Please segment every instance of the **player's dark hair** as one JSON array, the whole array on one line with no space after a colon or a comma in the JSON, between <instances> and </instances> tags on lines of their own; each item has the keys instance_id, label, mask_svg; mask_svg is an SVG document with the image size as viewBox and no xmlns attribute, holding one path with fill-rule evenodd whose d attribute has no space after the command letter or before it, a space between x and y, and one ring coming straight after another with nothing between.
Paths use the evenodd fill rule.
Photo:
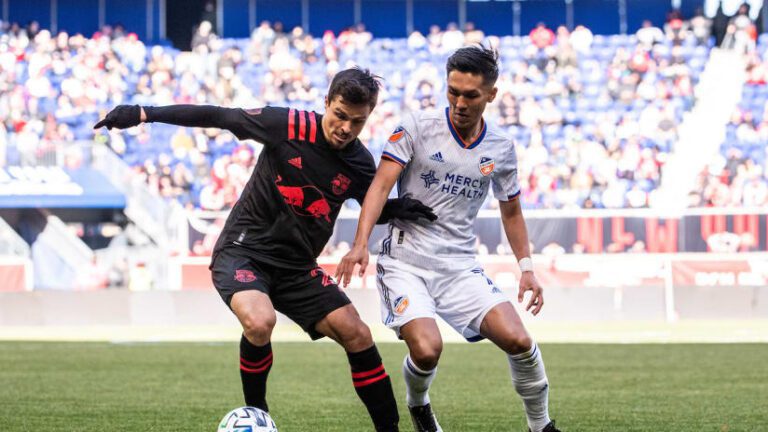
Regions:
<instances>
[{"instance_id":1,"label":"player's dark hair","mask_svg":"<svg viewBox=\"0 0 768 432\"><path fill-rule=\"evenodd\" d=\"M483 76L483 84L488 85L494 85L498 78L499 74L498 60L499 56L498 52L494 49L480 45L464 47L459 49L447 60L446 68L447 76L452 71L456 71Z\"/></svg>"},{"instance_id":2,"label":"player's dark hair","mask_svg":"<svg viewBox=\"0 0 768 432\"><path fill-rule=\"evenodd\" d=\"M341 96L345 103L353 105L358 105L367 104L372 108L376 106L380 85L380 77L371 73L369 69L362 69L358 67L347 69L336 74L331 82L327 97L329 101L333 101L336 96Z\"/></svg>"}]
</instances>

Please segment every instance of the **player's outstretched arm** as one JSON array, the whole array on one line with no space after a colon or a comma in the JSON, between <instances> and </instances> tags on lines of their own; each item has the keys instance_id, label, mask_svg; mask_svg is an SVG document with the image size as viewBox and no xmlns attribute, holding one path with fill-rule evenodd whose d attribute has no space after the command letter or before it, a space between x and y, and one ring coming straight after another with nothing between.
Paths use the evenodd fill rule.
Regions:
<instances>
[{"instance_id":1,"label":"player's outstretched arm","mask_svg":"<svg viewBox=\"0 0 768 432\"><path fill-rule=\"evenodd\" d=\"M99 122L93 127L96 129L105 126L109 129L116 128L121 129L136 126L143 122L157 122L189 127L211 127L229 130L239 136L244 133L241 110L205 105L175 105L159 107L132 105L119 105L111 111Z\"/></svg>"},{"instance_id":2,"label":"player's outstretched arm","mask_svg":"<svg viewBox=\"0 0 768 432\"><path fill-rule=\"evenodd\" d=\"M513 251L520 264L521 272L521 277L518 295L518 302L522 304L526 290L531 292L531 296L526 306L526 310L531 312L533 315L537 315L544 305L543 290L535 277L530 257L530 252L528 235L526 226L521 207L519 195L508 201L501 201L500 206L502 223L508 240Z\"/></svg>"},{"instance_id":3,"label":"player's outstretched arm","mask_svg":"<svg viewBox=\"0 0 768 432\"><path fill-rule=\"evenodd\" d=\"M369 260L368 241L374 226L381 213L390 192L403 169L401 165L383 158L364 199L353 246L349 252L343 257L336 270L335 277L345 288L349 283L356 265L360 265L359 276L363 276Z\"/></svg>"},{"instance_id":4,"label":"player's outstretched arm","mask_svg":"<svg viewBox=\"0 0 768 432\"><path fill-rule=\"evenodd\" d=\"M94 129L98 129L105 126L110 130L113 128L123 129L139 125L143 120L143 111L139 105L119 105L109 112L105 117L94 126Z\"/></svg>"}]
</instances>

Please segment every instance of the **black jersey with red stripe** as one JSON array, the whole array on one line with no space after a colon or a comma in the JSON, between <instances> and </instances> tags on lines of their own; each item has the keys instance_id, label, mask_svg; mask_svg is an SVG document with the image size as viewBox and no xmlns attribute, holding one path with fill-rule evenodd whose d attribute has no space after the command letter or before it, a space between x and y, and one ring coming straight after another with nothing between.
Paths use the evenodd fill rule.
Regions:
<instances>
[{"instance_id":1,"label":"black jersey with red stripe","mask_svg":"<svg viewBox=\"0 0 768 432\"><path fill-rule=\"evenodd\" d=\"M256 260L285 268L311 268L332 234L334 224L344 201L351 198L361 203L375 173L375 165L372 155L357 139L342 150L334 150L329 147L322 130L322 115L312 112L276 107L267 107L253 110L226 110L230 121L226 126L240 139L254 139L264 145L255 168L242 194L232 210L213 253L230 244L249 249Z\"/></svg>"}]
</instances>

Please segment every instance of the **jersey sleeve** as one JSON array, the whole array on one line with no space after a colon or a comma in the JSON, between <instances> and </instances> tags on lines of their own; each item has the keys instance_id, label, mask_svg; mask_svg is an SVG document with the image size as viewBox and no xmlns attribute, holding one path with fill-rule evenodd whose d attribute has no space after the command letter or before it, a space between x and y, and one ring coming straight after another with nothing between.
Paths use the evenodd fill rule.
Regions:
<instances>
[{"instance_id":1,"label":"jersey sleeve","mask_svg":"<svg viewBox=\"0 0 768 432\"><path fill-rule=\"evenodd\" d=\"M404 114L400 125L398 125L390 136L384 148L382 159L390 160L399 164L404 167L409 162L413 155L413 145L418 136L417 132L416 121L411 113Z\"/></svg>"},{"instance_id":2,"label":"jersey sleeve","mask_svg":"<svg viewBox=\"0 0 768 432\"><path fill-rule=\"evenodd\" d=\"M288 116L294 112L289 113L289 109L277 107L262 107L264 108L246 109L237 109L238 115L235 126L231 129L238 139L252 139L261 143L268 147L284 141L288 138L289 129L292 125Z\"/></svg>"},{"instance_id":3,"label":"jersey sleeve","mask_svg":"<svg viewBox=\"0 0 768 432\"><path fill-rule=\"evenodd\" d=\"M509 201L519 196L521 191L518 179L518 165L514 142L510 139L508 142L509 150L505 152L505 157L500 161L500 165L494 172L491 179L494 196L500 201Z\"/></svg>"}]
</instances>

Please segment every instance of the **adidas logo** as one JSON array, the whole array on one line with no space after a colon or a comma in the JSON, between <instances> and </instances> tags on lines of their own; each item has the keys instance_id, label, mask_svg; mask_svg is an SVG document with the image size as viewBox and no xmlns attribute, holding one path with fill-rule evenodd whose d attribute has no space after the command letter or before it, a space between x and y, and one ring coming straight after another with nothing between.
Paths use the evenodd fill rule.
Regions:
<instances>
[{"instance_id":1,"label":"adidas logo","mask_svg":"<svg viewBox=\"0 0 768 432\"><path fill-rule=\"evenodd\" d=\"M297 157L288 160L288 163L299 169L302 169L302 164L301 157Z\"/></svg>"},{"instance_id":2,"label":"adidas logo","mask_svg":"<svg viewBox=\"0 0 768 432\"><path fill-rule=\"evenodd\" d=\"M445 162L441 153L442 152L438 152L429 157L431 158L430 159L437 162L443 163Z\"/></svg>"}]
</instances>

